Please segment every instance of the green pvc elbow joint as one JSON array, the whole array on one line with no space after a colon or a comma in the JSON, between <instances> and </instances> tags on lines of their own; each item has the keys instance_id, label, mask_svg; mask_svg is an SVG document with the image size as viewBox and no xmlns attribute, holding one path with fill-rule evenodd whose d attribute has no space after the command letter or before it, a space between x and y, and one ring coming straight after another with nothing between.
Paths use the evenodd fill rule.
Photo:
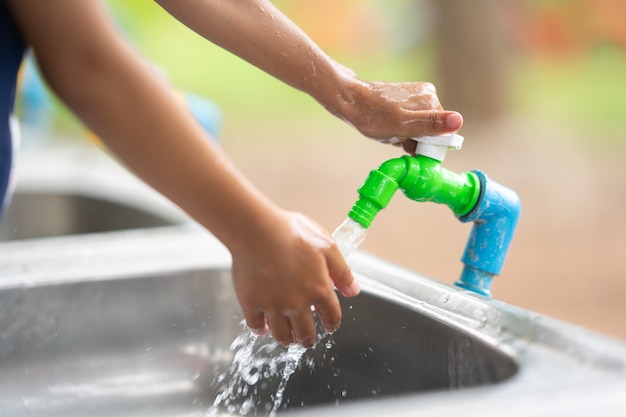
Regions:
<instances>
[{"instance_id":1,"label":"green pvc elbow joint","mask_svg":"<svg viewBox=\"0 0 626 417\"><path fill-rule=\"evenodd\" d=\"M386 207L397 190L402 189L405 195L412 200L422 202L430 201L446 205L452 209L455 215L463 216L470 212L475 205L480 193L480 183L478 177L473 173L456 174L442 167L440 161L421 155L413 157L405 156L387 161L376 170L371 171L363 186L358 190L359 198L347 216L368 229L377 213Z\"/></svg>"},{"instance_id":2,"label":"green pvc elbow joint","mask_svg":"<svg viewBox=\"0 0 626 417\"><path fill-rule=\"evenodd\" d=\"M353 220L360 224L366 229L370 227L373 220L380 210L384 209L389 203L394 194L398 190L400 181L404 176L407 170L407 161L403 158L397 158L386 161L376 170L370 171L368 177L362 186L358 190L359 198L352 208L348 215Z\"/></svg>"}]
</instances>

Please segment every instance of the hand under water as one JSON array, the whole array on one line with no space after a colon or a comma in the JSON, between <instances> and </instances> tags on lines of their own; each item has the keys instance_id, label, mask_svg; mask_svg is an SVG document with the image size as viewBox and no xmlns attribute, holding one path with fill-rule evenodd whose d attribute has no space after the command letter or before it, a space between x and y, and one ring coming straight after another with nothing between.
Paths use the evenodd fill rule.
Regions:
<instances>
[{"instance_id":1,"label":"hand under water","mask_svg":"<svg viewBox=\"0 0 626 417\"><path fill-rule=\"evenodd\" d=\"M285 345L297 343L305 347L312 347L317 340L313 309L319 317L326 331L333 332L339 328L341 320L341 309L334 287L347 297L358 295L360 289L332 237L318 225L301 214L279 211L275 222L267 225L268 233L254 235L259 238L250 239L241 251L233 252L233 279L237 296L249 328L257 334L264 334L269 330L274 339Z\"/></svg>"}]
</instances>

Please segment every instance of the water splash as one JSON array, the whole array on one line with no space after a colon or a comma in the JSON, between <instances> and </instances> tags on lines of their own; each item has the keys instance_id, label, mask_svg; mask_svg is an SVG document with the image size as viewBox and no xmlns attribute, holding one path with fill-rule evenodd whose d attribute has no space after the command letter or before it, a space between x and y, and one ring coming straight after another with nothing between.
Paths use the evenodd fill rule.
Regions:
<instances>
[{"instance_id":1,"label":"water splash","mask_svg":"<svg viewBox=\"0 0 626 417\"><path fill-rule=\"evenodd\" d=\"M243 331L235 339L231 345L231 349L234 353L233 361L227 370L216 375L213 381L217 394L212 406L208 410L207 416L219 416L224 412L241 416L262 414L274 417L282 403L285 389L291 375L303 366L310 370L314 369L314 359L302 360L307 349L295 344L285 348L268 335L258 336L250 331L242 320ZM329 335L318 325L318 340L320 341ZM326 342L323 346L328 350L331 346Z\"/></svg>"},{"instance_id":2,"label":"water splash","mask_svg":"<svg viewBox=\"0 0 626 417\"><path fill-rule=\"evenodd\" d=\"M333 236L342 254L346 259L365 239L367 230L357 222L348 217L344 221L333 233Z\"/></svg>"}]
</instances>

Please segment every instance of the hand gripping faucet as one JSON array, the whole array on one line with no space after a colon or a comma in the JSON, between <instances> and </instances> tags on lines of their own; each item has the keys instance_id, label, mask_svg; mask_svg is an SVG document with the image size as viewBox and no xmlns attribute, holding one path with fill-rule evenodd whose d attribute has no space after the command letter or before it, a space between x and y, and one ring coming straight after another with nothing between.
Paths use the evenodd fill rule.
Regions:
<instances>
[{"instance_id":1,"label":"hand gripping faucet","mask_svg":"<svg viewBox=\"0 0 626 417\"><path fill-rule=\"evenodd\" d=\"M377 213L386 207L396 191L400 188L408 198L420 202L430 201L447 205L461 222L474 222L461 262L465 265L455 285L489 297L491 284L494 275L499 275L515 231L520 212L520 202L516 192L491 180L482 172L474 171L457 174L442 167L442 162L448 149L460 149L464 138L456 134L439 136L414 138L417 142L416 156L404 156L386 161L378 169L371 171L363 186L358 190L359 198L347 216L365 228L369 228Z\"/></svg>"}]
</instances>

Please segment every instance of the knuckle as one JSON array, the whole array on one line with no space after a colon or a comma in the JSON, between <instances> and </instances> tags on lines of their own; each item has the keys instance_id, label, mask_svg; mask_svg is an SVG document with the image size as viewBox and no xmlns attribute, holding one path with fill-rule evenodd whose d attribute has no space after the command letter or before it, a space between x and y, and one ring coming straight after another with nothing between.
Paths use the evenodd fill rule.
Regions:
<instances>
[{"instance_id":1,"label":"knuckle","mask_svg":"<svg viewBox=\"0 0 626 417\"><path fill-rule=\"evenodd\" d=\"M436 94L436 88L434 84L430 82L423 82L422 87L423 85L423 90L427 92L432 94Z\"/></svg>"},{"instance_id":2,"label":"knuckle","mask_svg":"<svg viewBox=\"0 0 626 417\"><path fill-rule=\"evenodd\" d=\"M432 133L439 131L441 127L443 124L443 119L440 112L434 111L436 110L432 110L428 113L428 117L426 123L427 129Z\"/></svg>"}]
</instances>

